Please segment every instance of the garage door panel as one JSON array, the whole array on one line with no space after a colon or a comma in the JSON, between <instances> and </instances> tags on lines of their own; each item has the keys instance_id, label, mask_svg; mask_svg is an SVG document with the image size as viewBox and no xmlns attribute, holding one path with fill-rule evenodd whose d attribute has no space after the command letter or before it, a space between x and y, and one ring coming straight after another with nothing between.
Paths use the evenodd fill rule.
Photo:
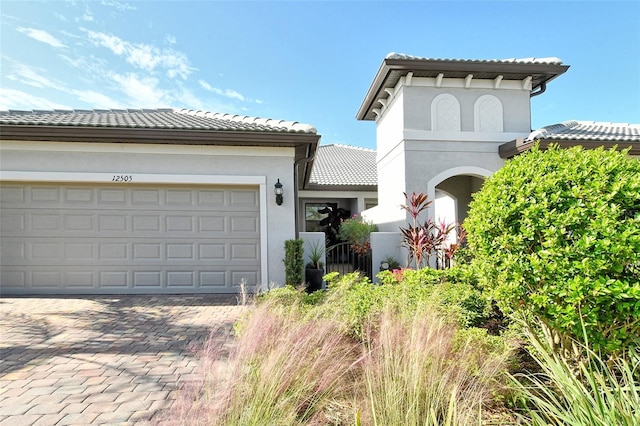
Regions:
<instances>
[{"instance_id":1,"label":"garage door panel","mask_svg":"<svg viewBox=\"0 0 640 426\"><path fill-rule=\"evenodd\" d=\"M196 195L197 205L203 207L214 207L218 208L225 205L225 191L221 190L198 190L195 195Z\"/></svg>"},{"instance_id":2,"label":"garage door panel","mask_svg":"<svg viewBox=\"0 0 640 426\"><path fill-rule=\"evenodd\" d=\"M64 253L64 258L68 260L89 261L95 259L97 256L97 248L95 244L89 243L72 243L74 242L65 244Z\"/></svg>"},{"instance_id":3,"label":"garage door panel","mask_svg":"<svg viewBox=\"0 0 640 426\"><path fill-rule=\"evenodd\" d=\"M24 215L29 223L29 229L33 231L52 231L53 235L62 228L62 217L58 214L51 214L43 211L41 212L36 212ZM19 231L16 228L15 231ZM21 229L21 231L25 229Z\"/></svg>"},{"instance_id":4,"label":"garage door panel","mask_svg":"<svg viewBox=\"0 0 640 426\"><path fill-rule=\"evenodd\" d=\"M97 189L98 201L100 205L109 206L115 207L119 205L122 206L127 204L128 198L128 194L126 190L122 189Z\"/></svg>"},{"instance_id":5,"label":"garage door panel","mask_svg":"<svg viewBox=\"0 0 640 426\"><path fill-rule=\"evenodd\" d=\"M243 191L235 190L230 192L230 205L234 207L258 207L258 198L256 193L252 191Z\"/></svg>"},{"instance_id":6,"label":"garage door panel","mask_svg":"<svg viewBox=\"0 0 640 426\"><path fill-rule=\"evenodd\" d=\"M8 185L3 184L0 188L0 204L7 203L23 203L26 199L26 188L22 186L16 185L6 184Z\"/></svg>"},{"instance_id":7,"label":"garage door panel","mask_svg":"<svg viewBox=\"0 0 640 426\"><path fill-rule=\"evenodd\" d=\"M23 232L26 228L26 219L25 215L18 212L7 211L3 213L0 217L0 231L3 235L7 235L14 232Z\"/></svg>"},{"instance_id":8,"label":"garage door panel","mask_svg":"<svg viewBox=\"0 0 640 426\"><path fill-rule=\"evenodd\" d=\"M129 249L130 243L116 242L100 242L95 244L98 246L98 255L100 260L105 261L121 261L129 259L130 247Z\"/></svg>"},{"instance_id":9,"label":"garage door panel","mask_svg":"<svg viewBox=\"0 0 640 426\"><path fill-rule=\"evenodd\" d=\"M8 262L14 263L19 262L25 263L27 256L27 244L20 240L3 238L3 242L0 245L0 259L3 259L3 263Z\"/></svg>"},{"instance_id":10,"label":"garage door panel","mask_svg":"<svg viewBox=\"0 0 640 426\"><path fill-rule=\"evenodd\" d=\"M33 271L31 274L31 287L35 289L60 289L62 286L62 281L61 277L62 273L57 271Z\"/></svg>"},{"instance_id":11,"label":"garage door panel","mask_svg":"<svg viewBox=\"0 0 640 426\"><path fill-rule=\"evenodd\" d=\"M95 190L88 188L65 188L63 194L63 200L66 202L70 202L75 204L80 203L84 205L91 205L95 204Z\"/></svg>"},{"instance_id":12,"label":"garage door panel","mask_svg":"<svg viewBox=\"0 0 640 426\"><path fill-rule=\"evenodd\" d=\"M96 288L95 284L96 280L95 277L95 273L90 271L72 271L65 274L64 281L67 287L76 290L92 290Z\"/></svg>"},{"instance_id":13,"label":"garage door panel","mask_svg":"<svg viewBox=\"0 0 640 426\"><path fill-rule=\"evenodd\" d=\"M137 187L117 188L82 185L25 184L0 186L2 238L0 242L1 267L0 274L1 292L18 294L57 293L64 294L95 293L114 294L118 293L233 292L243 276L251 286L258 284L260 268L260 226L257 188L229 187Z\"/></svg>"},{"instance_id":14,"label":"garage door panel","mask_svg":"<svg viewBox=\"0 0 640 426\"><path fill-rule=\"evenodd\" d=\"M246 270L239 270L231 271L231 280L234 286L238 287L242 282L246 285L249 291L253 291L257 285L258 281L258 272L250 270Z\"/></svg>"},{"instance_id":15,"label":"garage door panel","mask_svg":"<svg viewBox=\"0 0 640 426\"><path fill-rule=\"evenodd\" d=\"M0 291L0 294L13 293L18 293L23 292L25 288L27 288L28 279L27 276L27 272L22 269L18 270L13 270L9 268L3 267L0 271L0 281L2 284Z\"/></svg>"},{"instance_id":16,"label":"garage door panel","mask_svg":"<svg viewBox=\"0 0 640 426\"><path fill-rule=\"evenodd\" d=\"M197 212L190 214L177 214L172 212L148 211L144 213L100 212L93 210L69 209L57 209L53 212L49 209L34 209L24 210L28 207L3 209L0 223L3 236L24 236L25 232L40 236L53 237L69 237L79 233L83 236L93 235L103 237L106 230L113 237L130 236L132 232L141 237L161 235L171 237L168 233L188 234L197 237L216 237L253 238L259 237L259 223L258 212L234 212L231 218L230 213L218 212Z\"/></svg>"},{"instance_id":17,"label":"garage door panel","mask_svg":"<svg viewBox=\"0 0 640 426\"><path fill-rule=\"evenodd\" d=\"M30 195L29 200L34 203L38 203L49 206L54 205L58 205L61 203L60 192L60 188L56 187L33 187L29 193Z\"/></svg>"},{"instance_id":18,"label":"garage door panel","mask_svg":"<svg viewBox=\"0 0 640 426\"><path fill-rule=\"evenodd\" d=\"M176 262L185 261L203 262L203 264L232 264L249 260L259 263L260 258L259 244L253 239L228 238L224 239L217 239L213 242L201 242L183 238L167 240L159 239L142 239L137 242L124 242L111 238L104 241L88 241L70 238L57 241L51 238L32 238L24 240L17 237L4 238L0 251L4 266L13 265L27 265L35 261L42 265L58 265L62 260L71 261L89 261L96 265L115 265L155 263L167 260Z\"/></svg>"},{"instance_id":19,"label":"garage door panel","mask_svg":"<svg viewBox=\"0 0 640 426\"><path fill-rule=\"evenodd\" d=\"M131 274L130 271L123 270L117 271L116 269L111 271L100 271L98 274L98 280L95 286L96 288L105 289L110 289L123 290L131 288L130 283L131 282L130 277Z\"/></svg>"}]
</instances>

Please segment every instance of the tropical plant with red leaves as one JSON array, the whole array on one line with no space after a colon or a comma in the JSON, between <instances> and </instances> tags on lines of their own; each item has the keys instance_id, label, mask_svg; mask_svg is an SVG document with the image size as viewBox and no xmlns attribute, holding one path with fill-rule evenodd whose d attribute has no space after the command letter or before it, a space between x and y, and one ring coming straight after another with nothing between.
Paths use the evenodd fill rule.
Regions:
<instances>
[{"instance_id":1,"label":"tropical plant with red leaves","mask_svg":"<svg viewBox=\"0 0 640 426\"><path fill-rule=\"evenodd\" d=\"M435 223L432 217L421 223L419 219L420 214L427 209L432 202L426 194L413 192L410 196L404 192L407 204L400 207L408 212L411 220L407 228L400 228L402 235L402 245L409 250L408 261L409 265L413 263L417 269L430 266L430 257L436 254L437 262L436 267L441 268L450 266L451 259L459 247L462 240L460 236L465 237L460 231L456 242L449 244L448 239L450 233L459 227L454 224L448 224L443 221Z\"/></svg>"},{"instance_id":2,"label":"tropical plant with red leaves","mask_svg":"<svg viewBox=\"0 0 640 426\"><path fill-rule=\"evenodd\" d=\"M466 239L466 232L464 228L460 225L452 225L452 231L456 231L456 241L449 244L445 244L441 251L442 255L441 263L443 268L447 268L451 266L451 262L455 255L464 243Z\"/></svg>"}]
</instances>

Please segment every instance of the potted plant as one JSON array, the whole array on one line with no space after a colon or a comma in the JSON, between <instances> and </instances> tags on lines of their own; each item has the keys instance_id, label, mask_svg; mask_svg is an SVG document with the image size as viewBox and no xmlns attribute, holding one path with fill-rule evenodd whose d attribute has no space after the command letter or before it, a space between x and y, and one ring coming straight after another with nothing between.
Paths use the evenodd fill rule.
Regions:
<instances>
[{"instance_id":1,"label":"potted plant","mask_svg":"<svg viewBox=\"0 0 640 426\"><path fill-rule=\"evenodd\" d=\"M391 270L391 271L395 270L400 269L400 263L392 257L388 256L381 262L380 267L380 271Z\"/></svg>"},{"instance_id":2,"label":"potted plant","mask_svg":"<svg viewBox=\"0 0 640 426\"><path fill-rule=\"evenodd\" d=\"M305 275L306 291L309 293L322 289L322 280L324 273L324 265L322 261L322 258L324 254L324 242L316 240L315 242L308 244L309 252L309 261L305 266Z\"/></svg>"}]
</instances>

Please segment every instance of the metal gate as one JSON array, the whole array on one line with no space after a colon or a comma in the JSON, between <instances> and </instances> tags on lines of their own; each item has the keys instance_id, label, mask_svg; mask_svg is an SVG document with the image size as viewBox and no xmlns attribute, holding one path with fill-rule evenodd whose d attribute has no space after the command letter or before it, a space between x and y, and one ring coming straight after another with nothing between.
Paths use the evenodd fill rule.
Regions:
<instances>
[{"instance_id":1,"label":"metal gate","mask_svg":"<svg viewBox=\"0 0 640 426\"><path fill-rule=\"evenodd\" d=\"M326 248L326 267L327 273L333 272L337 272L342 275L357 271L368 277L371 281L373 278L372 257L370 252L364 255L356 253L352 250L349 242L344 242Z\"/></svg>"}]
</instances>

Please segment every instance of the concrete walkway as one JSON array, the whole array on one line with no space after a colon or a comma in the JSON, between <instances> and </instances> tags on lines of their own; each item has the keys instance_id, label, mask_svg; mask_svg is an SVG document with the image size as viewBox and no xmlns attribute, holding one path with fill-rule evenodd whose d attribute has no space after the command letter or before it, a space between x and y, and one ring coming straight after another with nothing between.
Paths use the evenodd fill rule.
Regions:
<instances>
[{"instance_id":1,"label":"concrete walkway","mask_svg":"<svg viewBox=\"0 0 640 426\"><path fill-rule=\"evenodd\" d=\"M182 386L199 379L194 349L208 338L212 330L220 338L227 339L233 323L247 308L238 306L234 296L100 296L96 297L16 298L0 298L0 426L41 425L134 424L147 422L171 405Z\"/></svg>"}]
</instances>

